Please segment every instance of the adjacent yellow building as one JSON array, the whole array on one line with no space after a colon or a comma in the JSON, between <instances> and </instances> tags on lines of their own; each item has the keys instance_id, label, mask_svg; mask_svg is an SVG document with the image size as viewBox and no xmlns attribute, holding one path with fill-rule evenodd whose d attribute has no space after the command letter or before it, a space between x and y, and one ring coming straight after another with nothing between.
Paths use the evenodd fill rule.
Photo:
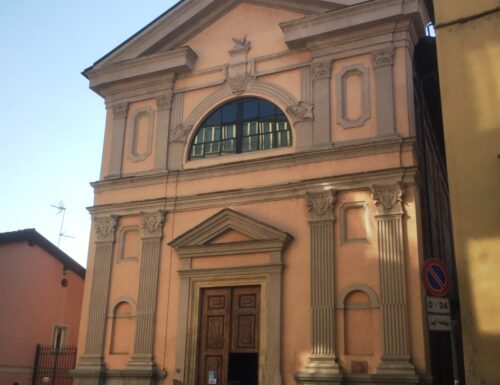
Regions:
<instances>
[{"instance_id":1,"label":"adjacent yellow building","mask_svg":"<svg viewBox=\"0 0 500 385\"><path fill-rule=\"evenodd\" d=\"M462 326L467 384L496 384L500 382L500 287L500 205L497 200L500 186L500 0L435 0L436 33L444 126L457 267L461 302Z\"/></svg>"}]
</instances>

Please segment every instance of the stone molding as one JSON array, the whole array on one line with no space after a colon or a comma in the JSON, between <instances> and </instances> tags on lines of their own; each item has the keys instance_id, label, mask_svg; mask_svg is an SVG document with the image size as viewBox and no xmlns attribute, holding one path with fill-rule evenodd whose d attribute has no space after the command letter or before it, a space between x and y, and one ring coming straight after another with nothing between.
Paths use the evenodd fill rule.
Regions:
<instances>
[{"instance_id":1,"label":"stone molding","mask_svg":"<svg viewBox=\"0 0 500 385\"><path fill-rule=\"evenodd\" d=\"M323 61L321 62L317 62L312 64L311 67L312 73L312 77L313 81L324 79L330 79L331 75L331 70L332 68L331 61Z\"/></svg>"},{"instance_id":2,"label":"stone molding","mask_svg":"<svg viewBox=\"0 0 500 385\"><path fill-rule=\"evenodd\" d=\"M312 146L319 148L327 148L331 146L331 81L332 63L330 59L325 61L316 62L311 65L313 84L313 91L314 117L312 135Z\"/></svg>"},{"instance_id":3,"label":"stone molding","mask_svg":"<svg viewBox=\"0 0 500 385\"><path fill-rule=\"evenodd\" d=\"M177 372L174 379L188 385L194 385L196 381L198 330L200 292L202 288L250 285L258 285L261 289L261 327L259 345L263 348L259 353L259 383L265 385L281 384L280 360L281 354L280 332L281 318L281 287L283 264L283 250L291 239L290 235L276 228L230 209L224 209L168 243L180 256L186 248L198 245L203 247L219 235L229 230L237 231L253 239L254 243L263 243L258 252L270 252L271 264L201 269L193 269L190 262L191 257L206 257L202 247L198 253L189 254L188 263L183 263L179 272L181 278L178 320L179 329L177 342L176 363ZM249 253L244 242L229 242L216 244L223 250L233 250L233 254ZM278 249L268 243L269 239L281 244Z\"/></svg>"},{"instance_id":4,"label":"stone molding","mask_svg":"<svg viewBox=\"0 0 500 385\"><path fill-rule=\"evenodd\" d=\"M155 115L154 111L150 108L142 108L144 109L135 110L133 114L131 131L128 146L128 151L127 155L128 159L133 162L137 162L142 161L146 159L150 156L152 152L153 138L153 131L154 125ZM147 128L146 143L146 147L143 153L137 153L137 146L139 137L138 132L139 128L138 124L142 116L147 116L148 120Z\"/></svg>"},{"instance_id":5,"label":"stone molding","mask_svg":"<svg viewBox=\"0 0 500 385\"><path fill-rule=\"evenodd\" d=\"M151 370L152 376L156 368L156 364L154 360L154 347L155 327L159 272L161 252L161 242L166 211L162 210L154 212L141 212L141 226L143 231L142 240L141 262L139 280L139 285L137 309L137 318L134 345L134 350L127 365L128 368Z\"/></svg>"},{"instance_id":6,"label":"stone molding","mask_svg":"<svg viewBox=\"0 0 500 385\"><path fill-rule=\"evenodd\" d=\"M338 304L337 309L353 309L374 308L378 308L380 304L377 295L373 289L369 286L364 284L359 283L355 283L348 286L343 289L338 297ZM357 305L346 305L345 300L350 293L355 291L361 291L367 294L370 300L370 305L363 304Z\"/></svg>"},{"instance_id":7,"label":"stone molding","mask_svg":"<svg viewBox=\"0 0 500 385\"><path fill-rule=\"evenodd\" d=\"M294 105L287 107L286 111L292 118L293 123L301 122L306 121L310 121L314 120L313 111L314 106L311 104L303 101L299 101L297 105Z\"/></svg>"},{"instance_id":8,"label":"stone molding","mask_svg":"<svg viewBox=\"0 0 500 385\"><path fill-rule=\"evenodd\" d=\"M389 137L341 143L336 143L335 147L331 148L291 153L270 157L257 158L250 161L238 161L217 165L183 170L170 174L158 172L154 173L148 172L120 178L106 179L90 183L96 192L107 191L108 189L121 188L125 186L142 186L159 183L165 183L165 177L170 182L176 180L181 181L198 180L210 177L239 174L262 169L271 169L341 159L354 158L379 154L407 152L417 152L415 138L403 138Z\"/></svg>"},{"instance_id":9,"label":"stone molding","mask_svg":"<svg viewBox=\"0 0 500 385\"><path fill-rule=\"evenodd\" d=\"M114 119L122 119L126 118L128 110L128 107L129 103L127 102L123 102L121 103L117 103L113 105L112 104L113 115Z\"/></svg>"},{"instance_id":10,"label":"stone molding","mask_svg":"<svg viewBox=\"0 0 500 385\"><path fill-rule=\"evenodd\" d=\"M362 64L355 64L349 66L343 67L337 75L336 80L337 118L337 123L344 128L362 127L371 116L370 88L369 69ZM347 80L349 76L358 76L361 80L361 102L362 104L359 116L353 119L348 117L346 113L347 109Z\"/></svg>"},{"instance_id":11,"label":"stone molding","mask_svg":"<svg viewBox=\"0 0 500 385\"><path fill-rule=\"evenodd\" d=\"M416 167L412 167L353 174L319 178L275 185L271 185L239 190L237 195L233 190L227 191L210 192L205 194L190 195L177 197L148 199L147 200L95 206L89 209L91 213L105 214L115 212L121 215L139 214L140 210L149 210L165 208L170 211L176 211L191 210L197 208L220 207L220 202L224 201L228 205L242 204L303 197L306 191L320 189L326 186L334 187L338 189L352 189L369 188L375 183L384 183L389 181L400 180L407 184L418 184L419 175Z\"/></svg>"},{"instance_id":12,"label":"stone molding","mask_svg":"<svg viewBox=\"0 0 500 385\"><path fill-rule=\"evenodd\" d=\"M336 190L331 189L326 191L312 192L306 192L306 202L309 213L310 234L311 296L312 330L312 345L308 363L305 368L305 373L335 376L340 374L340 367L336 361L335 312L335 276L334 209ZM296 374L299 378L302 374Z\"/></svg>"},{"instance_id":13,"label":"stone molding","mask_svg":"<svg viewBox=\"0 0 500 385\"><path fill-rule=\"evenodd\" d=\"M154 212L141 212L141 226L143 233L142 239L151 238L162 238L162 233L163 227L165 220L166 211L161 210Z\"/></svg>"},{"instance_id":14,"label":"stone molding","mask_svg":"<svg viewBox=\"0 0 500 385\"><path fill-rule=\"evenodd\" d=\"M143 57L139 57L107 65L94 66L89 69L84 71L84 75L90 80L90 88L99 94L107 86L113 83L128 81L150 74L162 72L171 72L178 73L192 70L197 59L197 55L190 47L183 47L177 49L153 54Z\"/></svg>"},{"instance_id":15,"label":"stone molding","mask_svg":"<svg viewBox=\"0 0 500 385\"><path fill-rule=\"evenodd\" d=\"M170 136L170 143L179 143L183 144L185 141L188 134L191 130L193 126L191 125L187 125L180 123L182 124L178 124L172 132Z\"/></svg>"},{"instance_id":16,"label":"stone molding","mask_svg":"<svg viewBox=\"0 0 500 385\"><path fill-rule=\"evenodd\" d=\"M193 36L201 31L231 9L241 3L243 0L227 0L214 7L214 0L188 1L180 3L117 48L97 62L92 68L105 66L143 56L147 53L155 50L169 51L181 46ZM283 9L308 15L334 10L344 6L345 0L339 0L335 2L325 1L296 0L290 1L276 0L258 1L267 4L274 8Z\"/></svg>"},{"instance_id":17,"label":"stone molding","mask_svg":"<svg viewBox=\"0 0 500 385\"><path fill-rule=\"evenodd\" d=\"M158 115L156 126L155 166L155 169L165 171L167 170L169 147L169 138L171 127L171 112L173 101L173 93L170 91L156 97L156 100Z\"/></svg>"},{"instance_id":18,"label":"stone molding","mask_svg":"<svg viewBox=\"0 0 500 385\"><path fill-rule=\"evenodd\" d=\"M111 143L109 167L107 175L111 177L120 177L122 172L123 152L124 145L129 102L123 102L112 105L113 115L113 123L111 137Z\"/></svg>"},{"instance_id":19,"label":"stone molding","mask_svg":"<svg viewBox=\"0 0 500 385\"><path fill-rule=\"evenodd\" d=\"M96 232L94 264L92 275L87 327L84 351L78 363L77 367L87 368L92 371L100 372L104 366L103 360L105 335L106 318L109 294L109 285L112 267L113 246L115 238L115 231L118 217L114 215L109 216L94 218L94 228Z\"/></svg>"},{"instance_id":20,"label":"stone molding","mask_svg":"<svg viewBox=\"0 0 500 385\"><path fill-rule=\"evenodd\" d=\"M129 296L128 295L124 295L114 299L109 307L110 310L108 314L108 317L115 317L114 311L117 305L123 302L125 302L129 304L132 308L132 312L130 314L131 317L135 317L137 314L137 305L135 301Z\"/></svg>"},{"instance_id":21,"label":"stone molding","mask_svg":"<svg viewBox=\"0 0 500 385\"><path fill-rule=\"evenodd\" d=\"M382 338L382 354L381 361L377 369L377 373L400 374L415 374L415 368L410 362L410 353L407 296L406 291L406 276L403 219L403 189L400 182L384 185L376 185L372 186L373 198L378 210L375 216L377 220L378 248L379 252L381 312Z\"/></svg>"},{"instance_id":22,"label":"stone molding","mask_svg":"<svg viewBox=\"0 0 500 385\"><path fill-rule=\"evenodd\" d=\"M403 215L403 207L402 205L404 193L403 189L400 183L396 183L391 185L373 185L372 190L372 196L377 208L376 216L381 216L390 214Z\"/></svg>"},{"instance_id":23,"label":"stone molding","mask_svg":"<svg viewBox=\"0 0 500 385\"><path fill-rule=\"evenodd\" d=\"M233 48L227 52L231 55L231 64L224 66L224 70L225 80L227 85L235 95L240 95L245 91L248 84L252 78L251 74L248 70L248 53L251 48L251 44L246 35L242 38L231 38L235 44Z\"/></svg>"},{"instance_id":24,"label":"stone molding","mask_svg":"<svg viewBox=\"0 0 500 385\"><path fill-rule=\"evenodd\" d=\"M168 244L175 249L179 257L186 260L185 265L190 266L191 262L191 258L240 254L244 254L268 252L276 252L281 253L292 239L292 236L273 227L230 209L223 209L223 210L197 225L187 232L177 237ZM228 230L233 230L251 238L253 240L236 242L211 244L210 241Z\"/></svg>"},{"instance_id":25,"label":"stone molding","mask_svg":"<svg viewBox=\"0 0 500 385\"><path fill-rule=\"evenodd\" d=\"M372 52L372 57L375 73L376 108L377 114L377 136L384 137L397 136L396 130L394 94L394 84L393 63L395 50L393 46Z\"/></svg>"},{"instance_id":26,"label":"stone molding","mask_svg":"<svg viewBox=\"0 0 500 385\"><path fill-rule=\"evenodd\" d=\"M317 192L306 192L306 196L307 206L309 213L309 222L324 221L331 221L335 220L334 214L335 196L337 191L333 189L328 189L328 190Z\"/></svg>"},{"instance_id":27,"label":"stone molding","mask_svg":"<svg viewBox=\"0 0 500 385\"><path fill-rule=\"evenodd\" d=\"M170 94L161 95L156 97L156 102L158 111L169 110L171 109L172 105L172 93L168 93Z\"/></svg>"},{"instance_id":28,"label":"stone molding","mask_svg":"<svg viewBox=\"0 0 500 385\"><path fill-rule=\"evenodd\" d=\"M340 209L340 240L342 244L358 243L360 242L369 243L371 236L371 227L369 221L369 216L368 203L364 201L360 201L358 202L348 202L342 205ZM365 220L366 238L360 238L348 239L347 219L346 215L347 211L352 208L363 208Z\"/></svg>"},{"instance_id":29,"label":"stone molding","mask_svg":"<svg viewBox=\"0 0 500 385\"><path fill-rule=\"evenodd\" d=\"M118 217L114 215L112 215L105 217L96 217L94 220L95 231L96 237L96 243L105 242L114 242L115 238L115 233Z\"/></svg>"},{"instance_id":30,"label":"stone molding","mask_svg":"<svg viewBox=\"0 0 500 385\"><path fill-rule=\"evenodd\" d=\"M232 90L226 87L222 87L212 93L196 106L183 123L176 128L176 141L184 141L189 131L198 124L203 117L210 111L220 104L227 101L234 96ZM245 95L261 96L266 98L276 104L285 111L290 106L295 106L299 103L295 97L287 90L271 82L262 80L252 79L246 86ZM171 137L171 142L174 140Z\"/></svg>"},{"instance_id":31,"label":"stone molding","mask_svg":"<svg viewBox=\"0 0 500 385\"><path fill-rule=\"evenodd\" d=\"M412 20L417 25L419 35L424 35L424 27L428 19L427 11L421 5L420 0L393 0L391 1L381 0L368 1L357 5L319 14L304 17L299 19L281 23L280 26L285 36L285 42L291 48L297 48L306 46L316 39L320 38L324 39L330 36L338 36L347 35L357 30L370 28L383 22L399 20L403 18Z\"/></svg>"},{"instance_id":32,"label":"stone molding","mask_svg":"<svg viewBox=\"0 0 500 385\"><path fill-rule=\"evenodd\" d=\"M395 51L394 47L389 47L382 49L372 52L372 61L375 68L377 68L387 66L392 66L394 61L394 57Z\"/></svg>"},{"instance_id":33,"label":"stone molding","mask_svg":"<svg viewBox=\"0 0 500 385\"><path fill-rule=\"evenodd\" d=\"M136 226L125 226L127 227L122 227L119 232L119 242L117 259L117 263L125 262L130 261L134 261L134 262L138 261L139 255L133 256L125 256L125 235L130 232L135 232L139 233L139 228Z\"/></svg>"}]
</instances>

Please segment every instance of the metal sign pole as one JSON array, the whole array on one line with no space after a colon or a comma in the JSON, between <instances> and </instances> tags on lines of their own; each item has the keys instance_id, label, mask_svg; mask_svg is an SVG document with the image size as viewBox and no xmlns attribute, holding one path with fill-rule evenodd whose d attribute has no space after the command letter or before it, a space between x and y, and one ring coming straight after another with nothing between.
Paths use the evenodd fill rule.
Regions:
<instances>
[{"instance_id":1,"label":"metal sign pole","mask_svg":"<svg viewBox=\"0 0 500 385\"><path fill-rule=\"evenodd\" d=\"M451 322L450 335L451 346L452 360L452 364L454 380L454 385L459 385L459 375L457 355L456 350L455 329L457 321L452 320Z\"/></svg>"}]
</instances>

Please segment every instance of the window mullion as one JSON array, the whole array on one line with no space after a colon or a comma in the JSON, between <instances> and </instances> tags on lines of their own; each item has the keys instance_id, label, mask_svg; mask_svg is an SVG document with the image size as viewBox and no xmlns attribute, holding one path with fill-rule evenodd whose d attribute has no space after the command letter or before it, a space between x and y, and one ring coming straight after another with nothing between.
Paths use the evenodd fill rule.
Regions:
<instances>
[{"instance_id":1,"label":"window mullion","mask_svg":"<svg viewBox=\"0 0 500 385\"><path fill-rule=\"evenodd\" d=\"M243 130L244 123L243 116L243 101L242 99L237 102L237 110L236 131L236 153L240 153L242 152Z\"/></svg>"}]
</instances>

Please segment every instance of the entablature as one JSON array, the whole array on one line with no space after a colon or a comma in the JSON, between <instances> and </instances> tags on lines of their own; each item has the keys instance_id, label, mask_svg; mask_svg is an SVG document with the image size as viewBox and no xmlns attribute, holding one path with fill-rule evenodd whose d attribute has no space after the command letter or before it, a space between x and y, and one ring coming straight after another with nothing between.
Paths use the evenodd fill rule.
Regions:
<instances>
[{"instance_id":1,"label":"entablature","mask_svg":"<svg viewBox=\"0 0 500 385\"><path fill-rule=\"evenodd\" d=\"M364 30L368 31L373 27L389 21L393 22L403 19L410 19L414 21L423 35L424 27L428 19L428 15L425 6L421 0L374 0L333 11L305 17L301 19L281 23L280 26L285 36L285 42L291 48L296 48L309 45L313 40L323 39L334 36L348 40L349 34L355 31Z\"/></svg>"}]
</instances>

